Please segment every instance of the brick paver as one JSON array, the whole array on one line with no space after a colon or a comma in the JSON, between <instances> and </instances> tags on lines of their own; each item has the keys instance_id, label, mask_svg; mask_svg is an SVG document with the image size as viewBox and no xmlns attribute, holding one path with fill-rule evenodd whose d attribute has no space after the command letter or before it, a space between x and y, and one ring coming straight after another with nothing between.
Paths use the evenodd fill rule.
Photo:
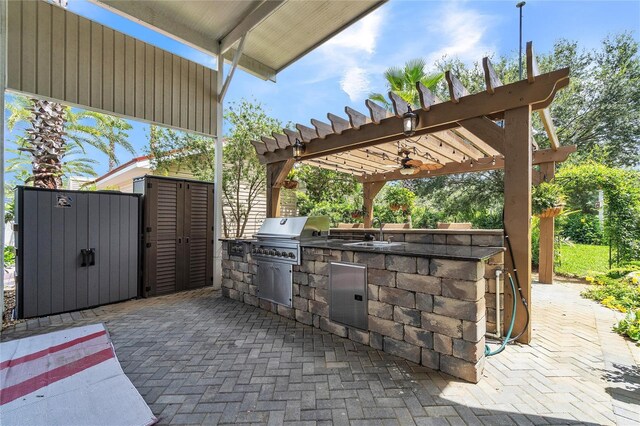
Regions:
<instances>
[{"instance_id":1,"label":"brick paver","mask_svg":"<svg viewBox=\"0 0 640 426\"><path fill-rule=\"evenodd\" d=\"M2 332L2 341L87 323L104 322L109 332L124 370L163 424L215 424L220 423L321 425L452 424L632 424L640 421L640 350L609 330L617 315L611 311L579 297L580 285L557 284L552 286L534 285L534 340L531 346L510 346L502 354L488 359L483 379L476 385L458 381L446 375L244 304L223 298L209 288L168 296L122 303L80 312L27 321Z\"/></svg>"}]
</instances>

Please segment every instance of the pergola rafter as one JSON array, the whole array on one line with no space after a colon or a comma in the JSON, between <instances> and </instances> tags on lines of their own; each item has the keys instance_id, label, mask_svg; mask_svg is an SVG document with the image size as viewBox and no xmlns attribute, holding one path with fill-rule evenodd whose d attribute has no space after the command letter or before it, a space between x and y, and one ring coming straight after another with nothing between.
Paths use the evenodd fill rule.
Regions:
<instances>
[{"instance_id":1,"label":"pergola rafter","mask_svg":"<svg viewBox=\"0 0 640 426\"><path fill-rule=\"evenodd\" d=\"M569 69L565 68L539 75L531 42L527 44L527 79L504 85L487 57L483 59L486 91L471 94L454 74L447 70L445 76L449 90L450 100L441 100L419 82L416 87L421 101L414 111L418 116L418 123L414 133L409 138L403 134L403 116L410 106L395 93L389 93L392 112L370 100L365 101L368 115L345 106L346 118L327 113L330 124L312 120L312 127L301 124L296 125L296 130L284 129L284 134L252 142L260 160L267 168L269 217L279 213L279 190L295 161L292 146L298 138L306 147L298 161L327 169L353 174L364 186L365 227L370 227L373 219L373 199L387 181L501 169L505 169L504 212L504 226L514 251L506 254L505 265L519 280L526 299L531 303L531 184L552 177L555 163L564 161L575 150L576 146L560 146L548 109L557 91L569 84ZM550 279L549 269L553 263L552 224L545 222L541 239L541 279ZM411 158L427 163L440 163L441 167L434 170L421 170L409 175L400 173L401 155L398 151L408 151ZM532 137L531 116L532 111L538 111L550 140L551 149L539 149ZM524 306L520 305L515 316L517 330L525 327ZM511 320L511 293L505 293L505 325ZM530 323L519 341L530 342Z\"/></svg>"}]
</instances>

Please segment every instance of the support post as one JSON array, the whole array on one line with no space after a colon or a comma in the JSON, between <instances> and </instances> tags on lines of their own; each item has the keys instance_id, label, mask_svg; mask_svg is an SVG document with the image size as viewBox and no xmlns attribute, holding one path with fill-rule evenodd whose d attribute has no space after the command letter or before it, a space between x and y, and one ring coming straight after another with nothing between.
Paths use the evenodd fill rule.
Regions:
<instances>
[{"instance_id":1,"label":"support post","mask_svg":"<svg viewBox=\"0 0 640 426\"><path fill-rule=\"evenodd\" d=\"M554 273L554 238L555 218L540 218L539 223L540 232L539 247L539 282L545 284L552 284ZM553 179L555 174L555 162L546 163L540 164L541 182L547 182Z\"/></svg>"},{"instance_id":2,"label":"support post","mask_svg":"<svg viewBox=\"0 0 640 426\"><path fill-rule=\"evenodd\" d=\"M0 0L0 109L4 118L5 103L6 69L7 63L6 59L7 53L7 14L8 0ZM3 124L0 128L0 140L3 144L3 148L0 152L1 173L0 174L0 187L4 188L5 181L4 176L5 169L4 166L4 119ZM4 278L3 282L0 286L0 318L4 317ZM3 232L4 230L4 215L5 217L4 202L0 206L0 215L3 219ZM4 253L4 236L0 246ZM4 272L4 263L3 270Z\"/></svg>"},{"instance_id":3,"label":"support post","mask_svg":"<svg viewBox=\"0 0 640 426\"><path fill-rule=\"evenodd\" d=\"M524 106L505 112L505 165L504 188L504 220L505 232L512 247L513 255L507 250L505 258L505 268L510 272L517 287L518 281L530 310L532 305L531 296L531 213L532 149L530 144L531 130L531 106ZM514 335L525 329L518 341L527 344L531 342L531 320L527 325L525 307L517 295L515 318ZM504 323L507 328L513 314L511 307L513 303L511 291L505 291L505 311Z\"/></svg>"},{"instance_id":4,"label":"support post","mask_svg":"<svg viewBox=\"0 0 640 426\"><path fill-rule=\"evenodd\" d=\"M223 210L222 199L222 179L223 157L223 99L218 95L221 93L224 83L224 59L220 51L220 46L218 43L217 69L216 78L216 132L214 156L214 233L213 252L214 256L213 261L213 285L215 289L220 289L222 281L222 243L219 239L223 237L222 229L222 214Z\"/></svg>"},{"instance_id":5,"label":"support post","mask_svg":"<svg viewBox=\"0 0 640 426\"><path fill-rule=\"evenodd\" d=\"M365 208L364 217L364 228L371 228L374 216L373 204L375 196L378 194L385 184L387 182L381 181L373 182L363 183L363 190L364 210Z\"/></svg>"},{"instance_id":6,"label":"support post","mask_svg":"<svg viewBox=\"0 0 640 426\"><path fill-rule=\"evenodd\" d=\"M280 197L282 184L291 170L295 162L292 158L288 160L267 164L266 175L267 197L267 208L266 217L276 217L280 216Z\"/></svg>"}]
</instances>

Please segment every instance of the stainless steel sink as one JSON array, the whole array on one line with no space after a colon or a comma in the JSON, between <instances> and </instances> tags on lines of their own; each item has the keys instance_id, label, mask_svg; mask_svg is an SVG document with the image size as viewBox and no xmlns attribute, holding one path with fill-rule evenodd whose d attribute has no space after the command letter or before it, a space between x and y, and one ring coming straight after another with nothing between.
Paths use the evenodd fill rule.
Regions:
<instances>
[{"instance_id":1,"label":"stainless steel sink","mask_svg":"<svg viewBox=\"0 0 640 426\"><path fill-rule=\"evenodd\" d=\"M365 247L369 247L373 248L382 247L390 247L404 244L402 242L398 242L376 241L363 241L361 242L346 243L342 246Z\"/></svg>"}]
</instances>

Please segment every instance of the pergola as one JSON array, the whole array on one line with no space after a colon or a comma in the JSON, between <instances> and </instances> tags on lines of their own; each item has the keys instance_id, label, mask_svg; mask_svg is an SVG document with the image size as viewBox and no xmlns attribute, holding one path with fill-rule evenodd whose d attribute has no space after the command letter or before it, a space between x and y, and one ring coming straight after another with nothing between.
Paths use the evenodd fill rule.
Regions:
<instances>
[{"instance_id":1,"label":"pergola","mask_svg":"<svg viewBox=\"0 0 640 426\"><path fill-rule=\"evenodd\" d=\"M569 84L569 69L565 68L543 74L539 73L531 42L527 45L527 79L503 86L488 57L483 59L486 88L484 92L470 94L453 73L446 72L450 100L442 101L421 84L417 84L420 100L416 130L410 138L403 134L403 116L408 110L408 104L393 92L389 93L393 112L371 101L366 100L367 115L346 106L347 119L328 113L329 124L312 118L312 128L298 123L295 130L285 129L259 141L252 141L260 160L267 167L267 216L279 216L280 189L294 164L293 146L297 139L304 143L305 148L298 161L315 166L352 174L364 185L365 227L370 227L373 219L373 199L388 181L434 177L441 175L504 169L504 227L513 248L513 257L507 251L505 264L517 274L527 300L531 301L531 185L554 178L555 164L564 161L576 146L560 146L548 109L557 91ZM553 244L554 218L542 218L540 222L540 282L551 283L553 276ZM410 150L413 157L441 167L435 170L422 170L410 175L400 173L399 148ZM551 149L540 149L532 138L531 115L533 111L539 112L551 145ZM522 305L516 312L516 329L524 328L526 319ZM505 294L505 323L510 322L511 293ZM531 340L531 322L520 340L527 343Z\"/></svg>"}]
</instances>

